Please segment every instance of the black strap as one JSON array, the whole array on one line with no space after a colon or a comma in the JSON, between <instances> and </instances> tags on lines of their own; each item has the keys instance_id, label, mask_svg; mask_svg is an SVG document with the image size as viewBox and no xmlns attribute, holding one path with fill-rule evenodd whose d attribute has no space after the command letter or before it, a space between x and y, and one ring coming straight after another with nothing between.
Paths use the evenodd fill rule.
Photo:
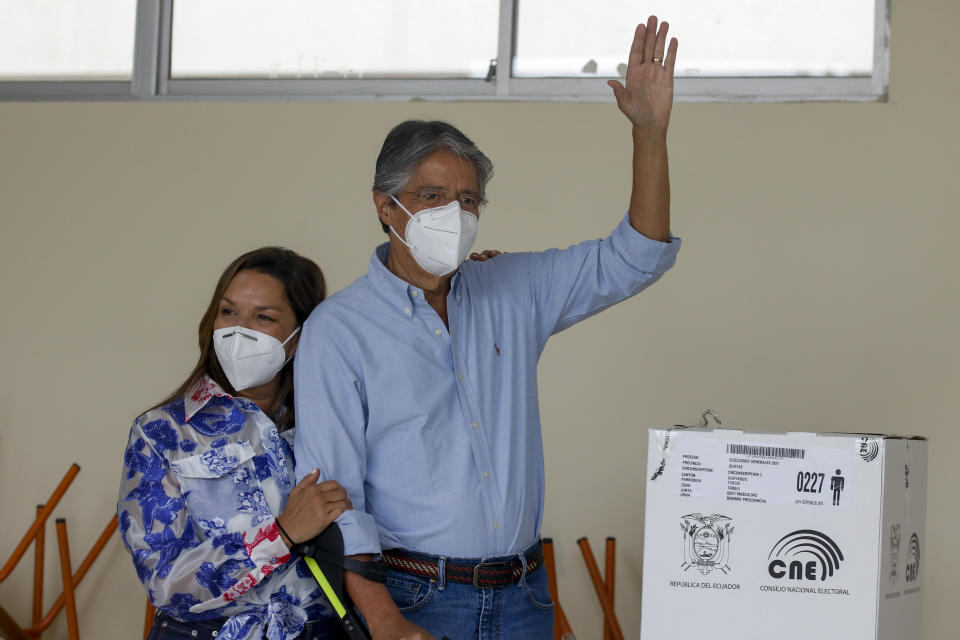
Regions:
<instances>
[{"instance_id":1,"label":"black strap","mask_svg":"<svg viewBox=\"0 0 960 640\"><path fill-rule=\"evenodd\" d=\"M371 561L362 561L351 558L344 558L342 567L348 571L359 574L369 580L382 583L386 582L388 567L381 562Z\"/></svg>"},{"instance_id":2,"label":"black strap","mask_svg":"<svg viewBox=\"0 0 960 640\"><path fill-rule=\"evenodd\" d=\"M297 555L314 558L319 562L338 567L359 574L369 580L382 583L386 581L388 568L383 563L372 561L362 561L336 554L319 547L314 540L296 544L291 548L291 552Z\"/></svg>"}]
</instances>

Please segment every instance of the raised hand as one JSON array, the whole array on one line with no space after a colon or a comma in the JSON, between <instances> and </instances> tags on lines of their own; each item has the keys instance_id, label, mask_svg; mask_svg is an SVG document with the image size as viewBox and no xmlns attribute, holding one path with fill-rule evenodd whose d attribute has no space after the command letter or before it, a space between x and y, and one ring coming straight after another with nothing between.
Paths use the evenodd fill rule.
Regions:
<instances>
[{"instance_id":1,"label":"raised hand","mask_svg":"<svg viewBox=\"0 0 960 640\"><path fill-rule=\"evenodd\" d=\"M635 127L649 129L667 129L673 102L674 72L678 42L676 38L672 38L667 48L668 23L663 21L657 29L658 21L657 16L650 16L646 25L641 24L637 26L628 61L625 84L615 80L608 81L608 85L613 89L619 108Z\"/></svg>"},{"instance_id":2,"label":"raised hand","mask_svg":"<svg viewBox=\"0 0 960 640\"><path fill-rule=\"evenodd\" d=\"M300 481L291 491L284 510L277 518L282 528L292 539L287 541L289 546L308 541L320 533L343 512L353 507L344 488L334 481L316 482L319 477L319 470L314 470Z\"/></svg>"}]
</instances>

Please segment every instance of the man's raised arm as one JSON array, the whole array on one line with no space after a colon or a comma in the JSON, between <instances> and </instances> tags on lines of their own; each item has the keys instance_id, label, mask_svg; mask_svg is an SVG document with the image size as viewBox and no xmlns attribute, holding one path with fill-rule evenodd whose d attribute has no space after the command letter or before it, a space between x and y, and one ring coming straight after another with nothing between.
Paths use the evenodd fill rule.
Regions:
<instances>
[{"instance_id":1,"label":"man's raised arm","mask_svg":"<svg viewBox=\"0 0 960 640\"><path fill-rule=\"evenodd\" d=\"M633 149L633 173L629 215L630 224L648 239L670 242L670 194L666 136L673 102L674 72L678 42L674 37L667 46L668 23L662 22L657 30L658 19L652 15L645 24L638 25L630 52L624 85L613 79L607 83L613 90L620 109L632 123Z\"/></svg>"}]
</instances>

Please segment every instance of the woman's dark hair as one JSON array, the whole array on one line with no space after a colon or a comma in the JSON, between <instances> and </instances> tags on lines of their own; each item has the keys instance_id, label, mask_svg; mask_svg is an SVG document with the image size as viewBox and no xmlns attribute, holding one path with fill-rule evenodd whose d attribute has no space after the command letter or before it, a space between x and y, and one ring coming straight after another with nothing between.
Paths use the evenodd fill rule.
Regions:
<instances>
[{"instance_id":1,"label":"woman's dark hair","mask_svg":"<svg viewBox=\"0 0 960 640\"><path fill-rule=\"evenodd\" d=\"M286 299L295 314L298 325L302 325L312 311L325 297L325 282L322 272L317 264L291 250L280 247L264 247L244 254L232 262L221 275L198 328L200 355L198 362L188 377L161 406L178 399L196 385L204 376L208 376L232 396L237 394L223 372L213 347L212 337L221 299L235 276L241 271L250 270L271 276L283 285ZM274 403L266 412L276 423L278 430L282 431L294 425L294 413L293 367L291 361L279 371L279 387Z\"/></svg>"}]
</instances>

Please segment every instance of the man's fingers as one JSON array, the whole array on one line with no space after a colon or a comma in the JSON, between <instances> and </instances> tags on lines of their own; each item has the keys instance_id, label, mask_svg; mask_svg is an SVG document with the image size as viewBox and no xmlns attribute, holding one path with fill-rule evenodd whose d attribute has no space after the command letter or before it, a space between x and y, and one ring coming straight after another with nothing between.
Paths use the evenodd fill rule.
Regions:
<instances>
[{"instance_id":1,"label":"man's fingers","mask_svg":"<svg viewBox=\"0 0 960 640\"><path fill-rule=\"evenodd\" d=\"M625 90L623 85L619 81L613 80L608 80L607 85L613 90L615 97L619 103L622 92Z\"/></svg>"},{"instance_id":2,"label":"man's fingers","mask_svg":"<svg viewBox=\"0 0 960 640\"><path fill-rule=\"evenodd\" d=\"M657 35L654 51L652 59L658 59L663 62L669 27L668 22L664 21L660 25Z\"/></svg>"},{"instance_id":3,"label":"man's fingers","mask_svg":"<svg viewBox=\"0 0 960 640\"><path fill-rule=\"evenodd\" d=\"M631 48L628 60L628 72L630 68L643 63L643 44L645 39L646 31L645 25L641 24L636 27L635 36Z\"/></svg>"},{"instance_id":4,"label":"man's fingers","mask_svg":"<svg viewBox=\"0 0 960 640\"><path fill-rule=\"evenodd\" d=\"M664 62L664 67L669 73L671 77L674 75L674 70L678 46L678 42L677 38L671 38Z\"/></svg>"},{"instance_id":5,"label":"man's fingers","mask_svg":"<svg viewBox=\"0 0 960 640\"><path fill-rule=\"evenodd\" d=\"M656 42L657 26L658 20L656 16L650 16L648 19L645 30L645 36L643 44L643 52L642 63L650 62L654 56Z\"/></svg>"}]
</instances>

